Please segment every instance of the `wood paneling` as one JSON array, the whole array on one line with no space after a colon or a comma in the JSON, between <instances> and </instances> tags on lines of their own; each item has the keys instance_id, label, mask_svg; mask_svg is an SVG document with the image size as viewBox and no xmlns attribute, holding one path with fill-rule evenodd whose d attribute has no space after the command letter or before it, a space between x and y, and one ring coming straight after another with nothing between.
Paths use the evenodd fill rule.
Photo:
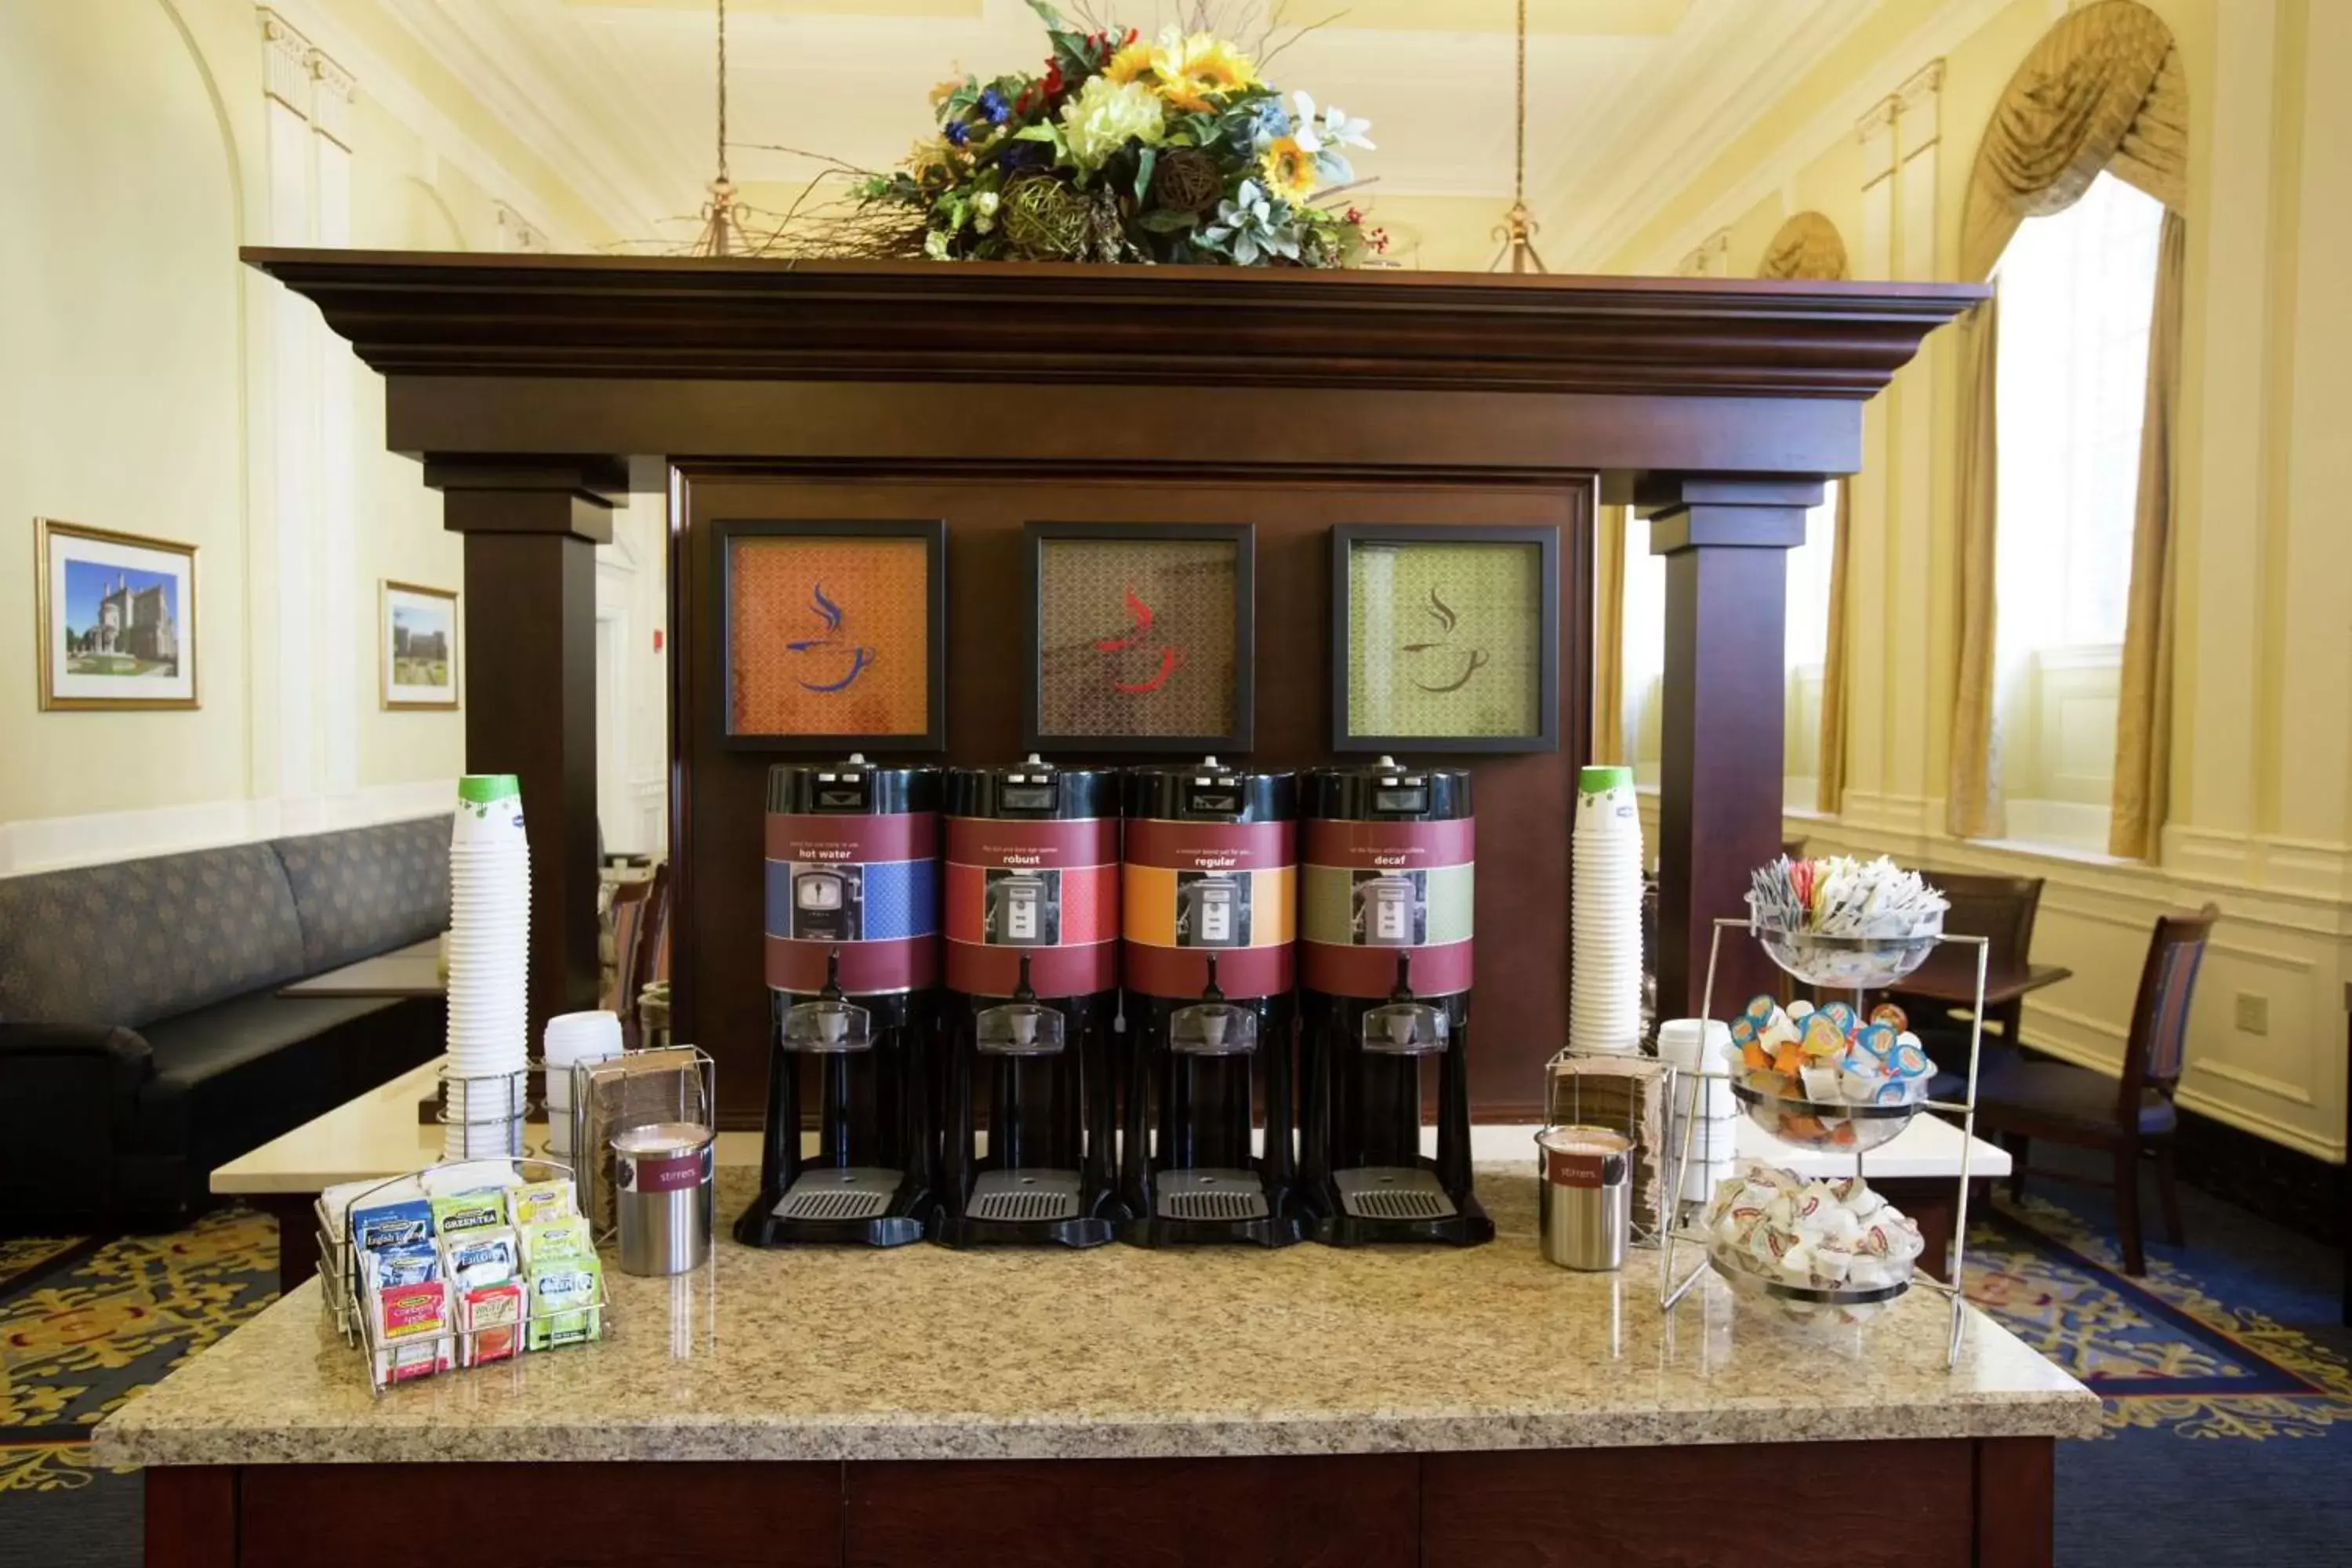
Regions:
<instances>
[{"instance_id":1,"label":"wood paneling","mask_svg":"<svg viewBox=\"0 0 2352 1568\"><path fill-rule=\"evenodd\" d=\"M237 1568L239 1538L237 1483L239 1472L231 1467L151 1468L144 1475L144 1559L147 1568Z\"/></svg>"},{"instance_id":2,"label":"wood paneling","mask_svg":"<svg viewBox=\"0 0 2352 1568\"><path fill-rule=\"evenodd\" d=\"M1985 1440L1976 1445L1976 1479L1974 1495L1976 1520L1975 1562L1992 1568L2052 1568L2053 1558L2054 1490L2053 1440L2045 1436Z\"/></svg>"},{"instance_id":3,"label":"wood paneling","mask_svg":"<svg viewBox=\"0 0 2352 1568\"><path fill-rule=\"evenodd\" d=\"M722 1104L738 1117L756 1113L765 1079L768 1007L760 963L763 894L761 827L768 756L716 746L707 719L719 700L709 640L719 633L708 599L709 524L734 519L943 519L949 523L949 752L906 760L983 764L1019 758L1025 521L1245 521L1256 526L1257 766L1300 769L1328 762L1330 619L1329 529L1342 521L1480 525L1550 523L1562 531L1560 752L1511 756L1412 757L1471 766L1482 838L1476 908L1477 955L1470 1066L1473 1109L1493 1119L1534 1115L1543 1062L1566 1037L1569 828L1575 780L1589 738L1591 480L1563 474L1549 483L1417 484L1255 482L1176 471L1153 480L1080 481L1051 475L863 481L694 471L687 481L674 634L684 781L675 851L680 873L676 1016L679 1032L717 1057ZM1149 761L1109 752L1055 761Z\"/></svg>"},{"instance_id":4,"label":"wood paneling","mask_svg":"<svg viewBox=\"0 0 2352 1568\"><path fill-rule=\"evenodd\" d=\"M411 1568L417 1563L471 1556L503 1568L830 1568L841 1561L842 1468L836 1464L687 1464L349 1465L258 1466L241 1470L242 1568Z\"/></svg>"},{"instance_id":5,"label":"wood paneling","mask_svg":"<svg viewBox=\"0 0 2352 1568\"><path fill-rule=\"evenodd\" d=\"M1972 1445L1965 1441L1819 1445L1805 1455L1831 1474L1890 1477L1889 1485L1809 1488L1802 1510L1734 1504L1757 1496L1762 1451L1749 1446L1425 1455L1422 1458L1423 1568L1695 1568L1705 1563L1761 1568L1964 1568L1974 1563L2010 1568L2011 1558L1972 1555Z\"/></svg>"},{"instance_id":6,"label":"wood paneling","mask_svg":"<svg viewBox=\"0 0 2352 1568\"><path fill-rule=\"evenodd\" d=\"M885 1463L848 1466L844 1563L847 1568L1411 1568L1418 1562L1415 1456L1384 1455L1216 1459Z\"/></svg>"}]
</instances>

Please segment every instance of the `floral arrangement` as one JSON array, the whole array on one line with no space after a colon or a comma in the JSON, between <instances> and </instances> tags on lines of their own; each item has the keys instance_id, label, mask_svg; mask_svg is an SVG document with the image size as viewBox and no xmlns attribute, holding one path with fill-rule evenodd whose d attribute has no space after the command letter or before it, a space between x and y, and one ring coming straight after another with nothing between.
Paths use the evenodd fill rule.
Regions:
<instances>
[{"instance_id":1,"label":"floral arrangement","mask_svg":"<svg viewBox=\"0 0 2352 1568\"><path fill-rule=\"evenodd\" d=\"M1048 0L1027 0L1045 25L1053 49L1042 75L1013 73L983 82L972 76L943 82L931 92L940 127L897 171L866 177L856 191L863 205L921 214L921 251L935 259L1153 261L1339 267L1385 248L1385 236L1366 229L1357 209L1330 205L1355 178L1347 150L1372 150L1368 123L1298 91L1286 99L1240 48L1210 31L1171 27L1149 41L1131 29L1074 30Z\"/></svg>"}]
</instances>

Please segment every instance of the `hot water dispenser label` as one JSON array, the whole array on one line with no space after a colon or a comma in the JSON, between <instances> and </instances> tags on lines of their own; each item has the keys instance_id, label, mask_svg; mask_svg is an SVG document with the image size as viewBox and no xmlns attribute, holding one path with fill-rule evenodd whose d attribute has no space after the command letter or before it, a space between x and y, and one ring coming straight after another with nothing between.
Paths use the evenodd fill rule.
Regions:
<instances>
[{"instance_id":1,"label":"hot water dispenser label","mask_svg":"<svg viewBox=\"0 0 2352 1568\"><path fill-rule=\"evenodd\" d=\"M939 885L937 816L927 814L825 816L775 814L766 817L766 978L772 988L810 995L824 988L830 955L840 954L840 984L850 994L891 993L934 984L938 976Z\"/></svg>"}]
</instances>

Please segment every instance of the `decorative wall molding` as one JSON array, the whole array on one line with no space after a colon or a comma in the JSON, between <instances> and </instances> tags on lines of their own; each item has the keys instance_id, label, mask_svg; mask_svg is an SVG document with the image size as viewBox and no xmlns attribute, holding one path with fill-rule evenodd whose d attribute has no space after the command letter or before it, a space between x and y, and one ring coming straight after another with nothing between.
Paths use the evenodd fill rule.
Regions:
<instances>
[{"instance_id":1,"label":"decorative wall molding","mask_svg":"<svg viewBox=\"0 0 2352 1568\"><path fill-rule=\"evenodd\" d=\"M447 163L493 198L524 210L536 205L530 186L435 105L400 72L389 66L315 0L278 0L276 10L296 20L340 65L368 83L372 100L420 138L436 159ZM550 248L585 249L590 237L566 226L533 222L558 243ZM582 199L611 222L615 216L597 205L593 192L579 191ZM615 232L629 232L615 222Z\"/></svg>"},{"instance_id":2,"label":"decorative wall molding","mask_svg":"<svg viewBox=\"0 0 2352 1568\"><path fill-rule=\"evenodd\" d=\"M513 207L501 200L496 205L499 232L499 249L517 253L545 253L551 249L546 236Z\"/></svg>"},{"instance_id":3,"label":"decorative wall molding","mask_svg":"<svg viewBox=\"0 0 2352 1568\"><path fill-rule=\"evenodd\" d=\"M1750 172L1679 229L1667 235L1651 258L1635 258L1637 265L1662 266L1688 248L1699 237L1735 220L1772 191L1784 185L1865 118L1874 104L1886 98L1889 79L1906 79L1928 61L1946 57L2009 6L2012 0L1948 0L1908 37L1886 53L1874 69L1861 73L1853 88L1824 102L1820 111L1754 165ZM1597 268L1638 233L1653 209L1646 205L1612 218L1568 257L1570 268ZM1647 193L1654 201L1666 193L1660 188ZM1867 14L1864 7L1854 6L1856 18Z\"/></svg>"},{"instance_id":4,"label":"decorative wall molding","mask_svg":"<svg viewBox=\"0 0 2352 1568\"><path fill-rule=\"evenodd\" d=\"M264 92L307 120L311 110L314 84L310 61L316 52L309 38L270 6L257 7L257 16L264 49Z\"/></svg>"},{"instance_id":5,"label":"decorative wall molding","mask_svg":"<svg viewBox=\"0 0 2352 1568\"><path fill-rule=\"evenodd\" d=\"M138 811L0 822L0 876L18 875L161 855L305 833L337 830L447 812L455 800L455 779L436 779L373 786L343 795L292 801L275 798L208 802Z\"/></svg>"},{"instance_id":6,"label":"decorative wall molding","mask_svg":"<svg viewBox=\"0 0 2352 1568\"><path fill-rule=\"evenodd\" d=\"M1685 256L1676 268L1677 276L1698 278L1727 278L1730 275L1729 259L1729 229L1718 229Z\"/></svg>"},{"instance_id":7,"label":"decorative wall molding","mask_svg":"<svg viewBox=\"0 0 2352 1568\"><path fill-rule=\"evenodd\" d=\"M352 120L356 98L356 77L315 47L308 51L306 65L313 79L313 127L349 153L352 147Z\"/></svg>"}]
</instances>

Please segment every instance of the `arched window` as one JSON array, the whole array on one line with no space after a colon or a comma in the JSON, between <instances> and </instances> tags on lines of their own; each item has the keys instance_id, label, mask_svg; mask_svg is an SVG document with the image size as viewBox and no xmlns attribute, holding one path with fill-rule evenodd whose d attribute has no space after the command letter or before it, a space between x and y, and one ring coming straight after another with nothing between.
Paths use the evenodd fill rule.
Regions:
<instances>
[{"instance_id":1,"label":"arched window","mask_svg":"<svg viewBox=\"0 0 2352 1568\"><path fill-rule=\"evenodd\" d=\"M2103 851L2107 843L2121 657L2129 593L2152 302L2156 285L2163 205L2111 174L2101 174L2082 198L2060 213L2024 220L1996 268L2000 295L1996 400L1999 437L1997 473L1995 756L2010 838Z\"/></svg>"}]
</instances>

